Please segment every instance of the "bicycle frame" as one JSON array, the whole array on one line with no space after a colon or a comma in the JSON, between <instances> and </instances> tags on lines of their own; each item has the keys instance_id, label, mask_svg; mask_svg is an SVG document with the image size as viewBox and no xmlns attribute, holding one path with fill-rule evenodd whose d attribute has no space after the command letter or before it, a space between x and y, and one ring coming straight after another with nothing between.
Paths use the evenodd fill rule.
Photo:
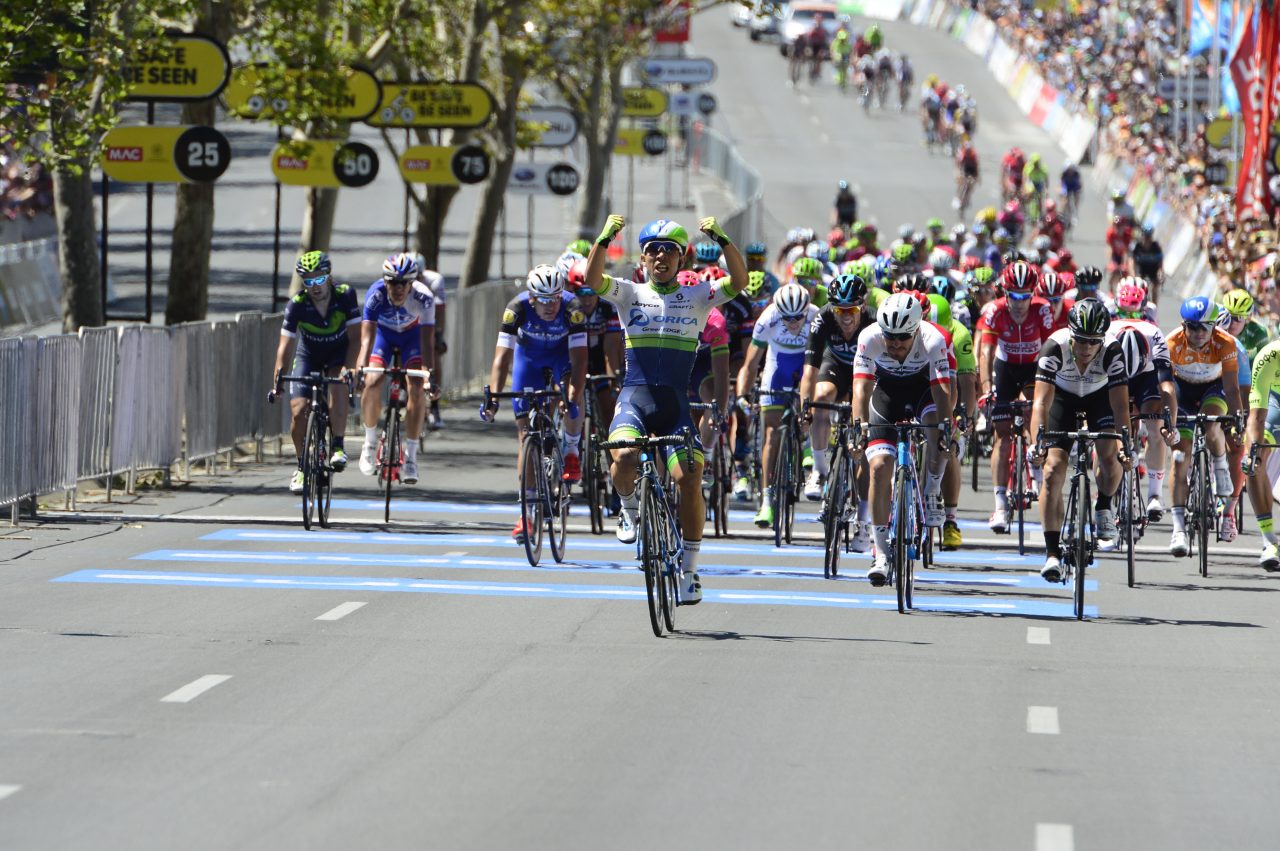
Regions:
<instances>
[{"instance_id":1,"label":"bicycle frame","mask_svg":"<svg viewBox=\"0 0 1280 851\"><path fill-rule=\"evenodd\" d=\"M328 392L329 385L342 384L348 386L348 396L352 393L350 379L346 377L330 378L317 370L307 375L291 375L277 374L275 388L278 393L284 382L305 383L309 389L308 417L302 454L303 470L302 508L304 529L311 530L314 518L322 528L328 528L332 493L332 477L334 473L330 460L329 437L331 426Z\"/></svg>"},{"instance_id":2,"label":"bicycle frame","mask_svg":"<svg viewBox=\"0 0 1280 851\"><path fill-rule=\"evenodd\" d=\"M408 394L412 389L405 379L411 377L422 378L426 386L431 382L431 371L423 369L405 369L400 366L400 352L397 348L392 351L391 365L383 367L365 367L360 370L362 375L386 375L388 387L388 400L383 416L383 430L380 436L377 452L378 480L384 493L384 522L390 523L391 496L394 482L401 481L400 470L404 463L401 424Z\"/></svg>"},{"instance_id":3,"label":"bicycle frame","mask_svg":"<svg viewBox=\"0 0 1280 851\"><path fill-rule=\"evenodd\" d=\"M1218 536L1220 515L1224 508L1226 500L1213 494L1211 479L1213 475L1207 444L1206 427L1214 423L1231 423L1239 426L1239 419L1234 415L1211 415L1199 412L1193 416L1179 414L1177 421L1178 427L1191 426L1193 430L1189 475L1190 481L1187 499L1186 516L1190 528L1188 556L1195 552L1198 558L1200 576L1208 578L1208 539L1210 524L1214 531L1215 540L1221 540Z\"/></svg>"},{"instance_id":4,"label":"bicycle frame","mask_svg":"<svg viewBox=\"0 0 1280 851\"><path fill-rule=\"evenodd\" d=\"M835 578L838 574L838 564L841 550L851 551L852 544L849 532L850 521L856 515L859 498L857 490L856 469L850 449L858 441L850 421L852 408L850 403L832 403L806 400L802 409L805 417L811 409L827 410L833 413L831 448L832 458L827 482L824 488L820 518L824 529L824 578ZM829 451L825 446L820 451Z\"/></svg>"}]
</instances>

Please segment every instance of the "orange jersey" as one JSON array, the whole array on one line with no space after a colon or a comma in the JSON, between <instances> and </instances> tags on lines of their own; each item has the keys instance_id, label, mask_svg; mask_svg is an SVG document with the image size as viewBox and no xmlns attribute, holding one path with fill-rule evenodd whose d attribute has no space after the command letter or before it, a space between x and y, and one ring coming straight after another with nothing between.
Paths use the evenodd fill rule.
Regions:
<instances>
[{"instance_id":1,"label":"orange jersey","mask_svg":"<svg viewBox=\"0 0 1280 851\"><path fill-rule=\"evenodd\" d=\"M1201 349L1191 349L1184 328L1180 326L1166 337L1175 378L1191 384L1205 384L1220 378L1227 382L1236 380L1238 368L1237 351L1234 339L1220 328L1214 328L1208 343Z\"/></svg>"}]
</instances>

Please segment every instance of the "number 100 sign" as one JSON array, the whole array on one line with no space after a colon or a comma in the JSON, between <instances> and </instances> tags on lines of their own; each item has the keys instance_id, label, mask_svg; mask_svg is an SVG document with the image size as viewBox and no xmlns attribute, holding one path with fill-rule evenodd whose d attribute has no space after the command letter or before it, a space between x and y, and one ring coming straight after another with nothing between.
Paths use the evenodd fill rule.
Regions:
<instances>
[{"instance_id":1,"label":"number 100 sign","mask_svg":"<svg viewBox=\"0 0 1280 851\"><path fill-rule=\"evenodd\" d=\"M215 128L204 126L116 126L104 138L100 163L105 173L116 181L136 183L178 183L215 181L226 171L231 159L231 147L226 137Z\"/></svg>"}]
</instances>

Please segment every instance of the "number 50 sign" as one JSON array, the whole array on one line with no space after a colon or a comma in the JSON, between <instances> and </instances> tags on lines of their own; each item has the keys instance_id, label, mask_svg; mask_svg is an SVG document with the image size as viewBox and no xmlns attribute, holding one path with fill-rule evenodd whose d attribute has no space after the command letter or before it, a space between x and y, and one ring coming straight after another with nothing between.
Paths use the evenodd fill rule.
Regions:
<instances>
[{"instance_id":1,"label":"number 50 sign","mask_svg":"<svg viewBox=\"0 0 1280 851\"><path fill-rule=\"evenodd\" d=\"M226 171L231 159L230 144L225 136L214 128L203 126L125 126L112 129L104 139L100 164L108 176L121 182L158 183L213 182Z\"/></svg>"}]
</instances>

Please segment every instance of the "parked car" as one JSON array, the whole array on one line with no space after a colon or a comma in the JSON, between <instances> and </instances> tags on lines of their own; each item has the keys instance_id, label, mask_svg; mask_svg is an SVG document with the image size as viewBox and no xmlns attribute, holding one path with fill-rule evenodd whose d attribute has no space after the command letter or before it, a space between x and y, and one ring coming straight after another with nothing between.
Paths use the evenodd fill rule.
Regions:
<instances>
[{"instance_id":1,"label":"parked car","mask_svg":"<svg viewBox=\"0 0 1280 851\"><path fill-rule=\"evenodd\" d=\"M740 2L735 7L732 13L731 22L735 27L745 27L750 25L752 19L755 15L752 3Z\"/></svg>"},{"instance_id":2,"label":"parked car","mask_svg":"<svg viewBox=\"0 0 1280 851\"><path fill-rule=\"evenodd\" d=\"M833 38L840 25L836 7L833 3L819 2L796 2L787 4L778 23L779 47L783 56L789 56L795 40L812 28L815 16L823 15L823 26L829 38Z\"/></svg>"},{"instance_id":3,"label":"parked car","mask_svg":"<svg viewBox=\"0 0 1280 851\"><path fill-rule=\"evenodd\" d=\"M759 12L755 12L749 24L751 41L757 41L764 39L777 38L780 18L783 11L787 4L783 3L776 4L772 3L764 3Z\"/></svg>"}]
</instances>

